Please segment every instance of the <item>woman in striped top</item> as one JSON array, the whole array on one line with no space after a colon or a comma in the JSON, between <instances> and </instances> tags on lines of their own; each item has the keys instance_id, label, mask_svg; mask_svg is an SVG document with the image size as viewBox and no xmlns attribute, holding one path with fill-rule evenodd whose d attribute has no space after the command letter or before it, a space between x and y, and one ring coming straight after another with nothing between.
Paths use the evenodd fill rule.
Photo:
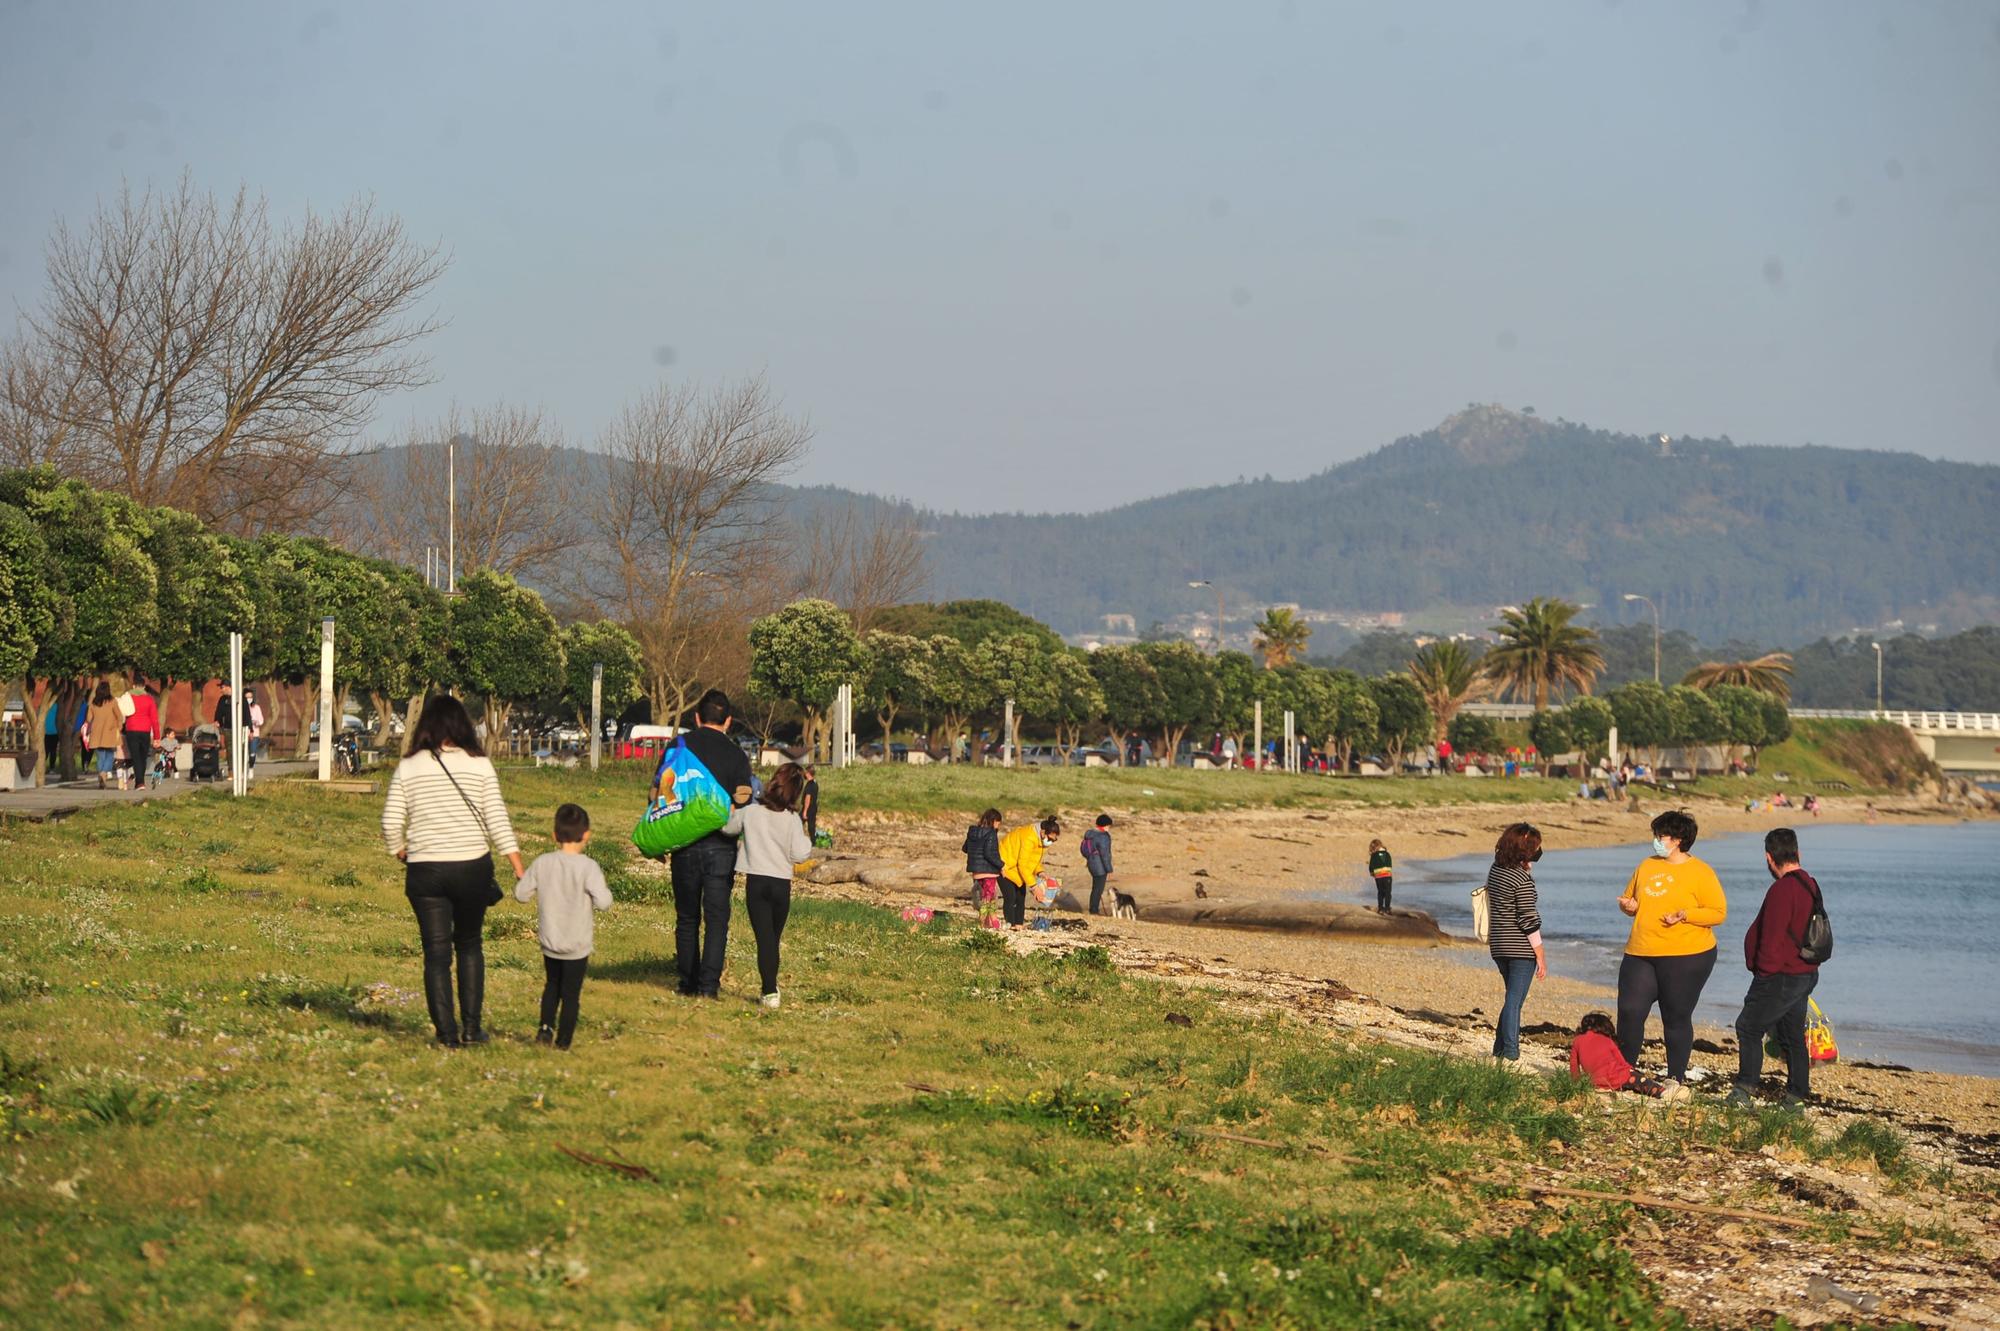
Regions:
<instances>
[{"instance_id":1,"label":"woman in striped top","mask_svg":"<svg viewBox=\"0 0 2000 1331\"><path fill-rule=\"evenodd\" d=\"M1511 1063L1518 1060L1521 1011L1533 980L1547 975L1536 889L1529 867L1541 857L1540 831L1525 822L1507 826L1496 843L1494 860L1486 882L1489 951L1503 979L1505 994L1493 1044L1493 1056Z\"/></svg>"},{"instance_id":2,"label":"woman in striped top","mask_svg":"<svg viewBox=\"0 0 2000 1331\"><path fill-rule=\"evenodd\" d=\"M468 715L459 700L442 694L428 699L389 787L381 825L388 849L406 864L406 891L418 921L423 952L426 1001L440 1045L479 1044L488 1039L481 1026L484 972L482 938L485 911L501 898L490 851L506 855L518 881L525 868L491 761L484 755ZM457 1007L463 1024L454 1013L452 964L455 951L458 986Z\"/></svg>"}]
</instances>

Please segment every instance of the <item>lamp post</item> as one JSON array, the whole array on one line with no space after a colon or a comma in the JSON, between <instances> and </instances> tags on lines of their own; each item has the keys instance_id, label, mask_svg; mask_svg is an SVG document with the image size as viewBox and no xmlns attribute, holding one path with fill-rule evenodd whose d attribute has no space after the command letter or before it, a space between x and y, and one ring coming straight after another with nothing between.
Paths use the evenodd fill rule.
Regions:
<instances>
[{"instance_id":1,"label":"lamp post","mask_svg":"<svg viewBox=\"0 0 2000 1331\"><path fill-rule=\"evenodd\" d=\"M1645 603L1652 611L1655 625L1654 644L1654 681L1657 686L1661 681L1660 663L1661 625L1659 608L1651 598L1639 594L1625 593L1622 599L1627 602L1639 601Z\"/></svg>"},{"instance_id":2,"label":"lamp post","mask_svg":"<svg viewBox=\"0 0 2000 1331\"><path fill-rule=\"evenodd\" d=\"M1883 670L1883 644L1878 641L1872 641L1871 645L1877 657L1877 686L1876 711L1878 715L1884 711Z\"/></svg>"},{"instance_id":3,"label":"lamp post","mask_svg":"<svg viewBox=\"0 0 2000 1331\"><path fill-rule=\"evenodd\" d=\"M1223 592L1219 585L1209 580L1194 580L1187 583L1188 587L1192 589L1210 587L1214 589L1217 602L1214 649L1218 657L1222 647L1223 623Z\"/></svg>"}]
</instances>

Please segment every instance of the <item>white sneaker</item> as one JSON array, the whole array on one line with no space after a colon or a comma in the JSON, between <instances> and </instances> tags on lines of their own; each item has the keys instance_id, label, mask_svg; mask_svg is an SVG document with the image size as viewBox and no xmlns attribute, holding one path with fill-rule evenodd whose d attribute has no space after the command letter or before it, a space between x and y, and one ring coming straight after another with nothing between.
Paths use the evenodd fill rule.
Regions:
<instances>
[{"instance_id":1,"label":"white sneaker","mask_svg":"<svg viewBox=\"0 0 2000 1331\"><path fill-rule=\"evenodd\" d=\"M778 1009L780 1005L780 995L776 991L762 996L759 1004L766 1009Z\"/></svg>"}]
</instances>

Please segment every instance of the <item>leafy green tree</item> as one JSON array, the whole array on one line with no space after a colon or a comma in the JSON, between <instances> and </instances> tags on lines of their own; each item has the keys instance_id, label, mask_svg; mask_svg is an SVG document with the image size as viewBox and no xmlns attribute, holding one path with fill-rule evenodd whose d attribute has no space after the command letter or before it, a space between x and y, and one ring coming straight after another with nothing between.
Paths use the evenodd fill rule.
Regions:
<instances>
[{"instance_id":1,"label":"leafy green tree","mask_svg":"<svg viewBox=\"0 0 2000 1331\"><path fill-rule=\"evenodd\" d=\"M749 635L751 651L749 686L754 696L793 703L802 714L808 750L819 753L826 726L826 714L842 684L858 683L866 666L866 652L846 613L830 601L814 598L795 602L752 623Z\"/></svg>"},{"instance_id":2,"label":"leafy green tree","mask_svg":"<svg viewBox=\"0 0 2000 1331\"><path fill-rule=\"evenodd\" d=\"M1537 597L1520 607L1502 610L1502 623L1494 629L1501 641L1483 657L1482 668L1487 678L1503 693L1532 698L1537 711L1546 709L1550 693L1570 690L1587 694L1603 663L1594 631L1571 623L1581 607L1558 599Z\"/></svg>"},{"instance_id":3,"label":"leafy green tree","mask_svg":"<svg viewBox=\"0 0 2000 1331\"><path fill-rule=\"evenodd\" d=\"M1477 753L1488 754L1497 751L1500 741L1498 729L1490 719L1480 714L1461 711L1452 720L1446 733L1455 753L1461 756Z\"/></svg>"},{"instance_id":4,"label":"leafy green tree","mask_svg":"<svg viewBox=\"0 0 2000 1331\"><path fill-rule=\"evenodd\" d=\"M1613 707L1604 699L1589 694L1575 698L1563 709L1570 744L1581 752L1587 764L1593 767L1608 757L1609 731L1616 722Z\"/></svg>"},{"instance_id":5,"label":"leafy green tree","mask_svg":"<svg viewBox=\"0 0 2000 1331\"><path fill-rule=\"evenodd\" d=\"M1367 681L1367 691L1378 709L1377 736L1384 747L1391 772L1400 772L1405 751L1425 745L1435 733L1435 722L1420 687L1408 674L1395 673Z\"/></svg>"},{"instance_id":6,"label":"leafy green tree","mask_svg":"<svg viewBox=\"0 0 2000 1331\"><path fill-rule=\"evenodd\" d=\"M1683 746L1707 745L1724 741L1727 736L1727 725L1724 717L1707 693L1688 685L1677 685L1666 691L1670 711L1673 743Z\"/></svg>"},{"instance_id":7,"label":"leafy green tree","mask_svg":"<svg viewBox=\"0 0 2000 1331\"><path fill-rule=\"evenodd\" d=\"M1791 737L1792 727L1790 712L1784 701L1768 694L1762 697L1764 728L1764 737L1761 745L1752 748L1753 759L1759 755L1763 746L1783 743Z\"/></svg>"},{"instance_id":8,"label":"leafy green tree","mask_svg":"<svg viewBox=\"0 0 2000 1331\"><path fill-rule=\"evenodd\" d=\"M357 686L367 691L377 719L376 744L386 749L394 742L393 720L398 710L403 713L406 730L415 726L423 700L432 688L451 685L451 603L442 591L429 585L414 569L388 561L369 559L366 566L381 580L386 598L381 607L381 630L365 644L367 663L364 677Z\"/></svg>"},{"instance_id":9,"label":"leafy green tree","mask_svg":"<svg viewBox=\"0 0 2000 1331\"><path fill-rule=\"evenodd\" d=\"M1152 661L1139 647L1106 647L1092 654L1089 666L1105 697L1105 717L1120 735L1121 765L1126 751L1123 735L1148 726L1165 707L1159 673Z\"/></svg>"},{"instance_id":10,"label":"leafy green tree","mask_svg":"<svg viewBox=\"0 0 2000 1331\"><path fill-rule=\"evenodd\" d=\"M1211 670L1217 690L1217 706L1214 718L1217 725L1235 744L1240 753L1246 750L1246 738L1253 729L1254 705L1259 699L1259 680L1270 671L1260 671L1252 658L1243 652L1225 650L1212 657Z\"/></svg>"},{"instance_id":11,"label":"leafy green tree","mask_svg":"<svg viewBox=\"0 0 2000 1331\"><path fill-rule=\"evenodd\" d=\"M989 683L987 675L978 668L974 653L960 639L940 632L931 636L926 643L930 660L929 678L920 703L928 722L935 722L944 735L942 747L933 742L934 751L951 752L960 736L968 732L971 718L989 705Z\"/></svg>"},{"instance_id":12,"label":"leafy green tree","mask_svg":"<svg viewBox=\"0 0 2000 1331\"><path fill-rule=\"evenodd\" d=\"M1725 741L1732 749L1741 748L1754 753L1766 742L1763 701L1767 695L1758 690L1738 685L1724 684L1706 691L1723 719Z\"/></svg>"},{"instance_id":13,"label":"leafy green tree","mask_svg":"<svg viewBox=\"0 0 2000 1331\"><path fill-rule=\"evenodd\" d=\"M261 591L271 610L265 629L259 635L272 678L300 685L301 712L295 720L295 757L305 758L311 742L311 723L319 708L321 621L334 618L334 715L337 725L352 689L368 687L388 652L384 638L400 629L397 602L384 578L365 560L318 538L271 536L259 541ZM278 693L272 691L270 724L275 724ZM251 673L246 648L246 673Z\"/></svg>"},{"instance_id":14,"label":"leafy green tree","mask_svg":"<svg viewBox=\"0 0 2000 1331\"><path fill-rule=\"evenodd\" d=\"M1266 669L1274 669L1286 665L1301 657L1312 634L1312 626L1298 616L1294 610L1282 607L1268 608L1254 627L1256 649L1263 654Z\"/></svg>"},{"instance_id":15,"label":"leafy green tree","mask_svg":"<svg viewBox=\"0 0 2000 1331\"><path fill-rule=\"evenodd\" d=\"M1336 717L1332 737L1336 763L1341 772L1348 770L1356 750L1372 749L1379 740L1380 711L1377 702L1364 679L1350 671L1341 670L1330 673L1329 682L1336 699Z\"/></svg>"},{"instance_id":16,"label":"leafy green tree","mask_svg":"<svg viewBox=\"0 0 2000 1331\"><path fill-rule=\"evenodd\" d=\"M867 654L867 669L860 692L874 710L885 745L890 741L898 714L907 706L918 705L933 691L935 662L929 642L913 635L876 629L868 632L863 639Z\"/></svg>"},{"instance_id":17,"label":"leafy green tree","mask_svg":"<svg viewBox=\"0 0 2000 1331\"><path fill-rule=\"evenodd\" d=\"M1567 708L1557 708L1535 713L1530 719L1528 730L1529 741L1545 760L1568 751L1572 743L1572 738Z\"/></svg>"},{"instance_id":18,"label":"leafy green tree","mask_svg":"<svg viewBox=\"0 0 2000 1331\"><path fill-rule=\"evenodd\" d=\"M1281 711L1287 708L1293 712L1295 729L1299 735L1329 751L1335 747L1334 738L1340 726L1342 697L1333 673L1321 668L1294 664L1277 672L1268 672L1282 677L1283 685L1276 698ZM1267 726L1272 716L1271 704L1266 702Z\"/></svg>"},{"instance_id":19,"label":"leafy green tree","mask_svg":"<svg viewBox=\"0 0 2000 1331\"><path fill-rule=\"evenodd\" d=\"M576 719L579 726L589 727L595 666L603 665L601 701L604 716L615 717L642 695L644 666L639 641L627 629L611 620L573 622L562 630L562 653L564 661L562 704Z\"/></svg>"},{"instance_id":20,"label":"leafy green tree","mask_svg":"<svg viewBox=\"0 0 2000 1331\"><path fill-rule=\"evenodd\" d=\"M457 597L451 601L451 671L461 687L485 699L485 735L488 745L498 745L508 736L511 709L557 693L563 684L565 667L561 631L540 596L504 574L482 568L459 580Z\"/></svg>"},{"instance_id":21,"label":"leafy green tree","mask_svg":"<svg viewBox=\"0 0 2000 1331\"><path fill-rule=\"evenodd\" d=\"M953 637L968 647L977 647L990 639L1016 633L1027 633L1039 638L1051 652L1062 647L1061 638L1047 625L1002 602L985 598L934 603L919 603L887 607L878 613L871 627L922 638L942 634Z\"/></svg>"},{"instance_id":22,"label":"leafy green tree","mask_svg":"<svg viewBox=\"0 0 2000 1331\"><path fill-rule=\"evenodd\" d=\"M171 509L152 509L147 514L148 531L142 543L154 562L157 578L158 629L150 655L138 665L145 673L171 681L206 681L227 669L230 633L243 632L248 643L257 635L256 605L242 557L245 546L212 533L195 515Z\"/></svg>"},{"instance_id":23,"label":"leafy green tree","mask_svg":"<svg viewBox=\"0 0 2000 1331\"><path fill-rule=\"evenodd\" d=\"M1159 734L1166 764L1171 767L1178 753L1180 743L1190 726L1214 720L1220 699L1211 660L1187 643L1145 644L1135 649L1153 668L1158 690L1152 695L1155 707L1143 725Z\"/></svg>"},{"instance_id":24,"label":"leafy green tree","mask_svg":"<svg viewBox=\"0 0 2000 1331\"><path fill-rule=\"evenodd\" d=\"M1675 742L1673 713L1664 689L1648 679L1626 684L1613 691L1606 700L1612 709L1622 743L1652 755L1656 761L1658 749Z\"/></svg>"},{"instance_id":25,"label":"leafy green tree","mask_svg":"<svg viewBox=\"0 0 2000 1331\"><path fill-rule=\"evenodd\" d=\"M0 473L0 502L20 510L41 538L51 624L39 639L22 685L33 733L40 733L49 705L58 706L64 775L74 776L79 742L70 722L81 698L85 676L126 667L149 656L158 626L158 573L144 546L150 529L145 511L130 501L57 476L50 467ZM47 779L43 764L36 764L37 783ZM23 545L23 558L33 558L33 545Z\"/></svg>"},{"instance_id":26,"label":"leafy green tree","mask_svg":"<svg viewBox=\"0 0 2000 1331\"><path fill-rule=\"evenodd\" d=\"M42 643L55 628L57 600L49 584L49 553L39 531L24 511L11 504L0 504L0 680L25 679ZM41 715L34 717L39 726Z\"/></svg>"},{"instance_id":27,"label":"leafy green tree","mask_svg":"<svg viewBox=\"0 0 2000 1331\"><path fill-rule=\"evenodd\" d=\"M1408 661L1407 673L1416 683L1432 713L1437 733L1430 737L1433 743L1446 735L1451 722L1464 704L1481 696L1487 683L1480 670L1478 655L1456 639L1439 639L1419 648Z\"/></svg>"},{"instance_id":28,"label":"leafy green tree","mask_svg":"<svg viewBox=\"0 0 2000 1331\"><path fill-rule=\"evenodd\" d=\"M986 692L993 706L1004 708L1005 701L1013 700L1012 732L1002 738L1017 756L1020 748L1019 735L1023 721L1028 717L1047 718L1055 707L1055 682L1050 665L1053 655L1039 638L1028 633L1012 633L985 641L974 655L987 681Z\"/></svg>"},{"instance_id":29,"label":"leafy green tree","mask_svg":"<svg viewBox=\"0 0 2000 1331\"><path fill-rule=\"evenodd\" d=\"M1053 689L1053 704L1049 716L1055 726L1057 743L1065 762L1082 742L1088 728L1105 716L1106 697L1084 654L1065 650L1050 661L1050 672Z\"/></svg>"}]
</instances>

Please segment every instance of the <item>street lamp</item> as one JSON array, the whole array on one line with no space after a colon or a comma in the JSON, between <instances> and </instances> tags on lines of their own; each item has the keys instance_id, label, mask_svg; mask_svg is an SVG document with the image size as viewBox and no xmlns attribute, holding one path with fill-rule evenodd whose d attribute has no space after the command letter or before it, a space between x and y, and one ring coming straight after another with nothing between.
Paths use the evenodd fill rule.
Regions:
<instances>
[{"instance_id":1,"label":"street lamp","mask_svg":"<svg viewBox=\"0 0 2000 1331\"><path fill-rule=\"evenodd\" d=\"M1884 711L1883 678L1883 645L1878 641L1871 642L1877 658L1877 701L1876 710L1879 715Z\"/></svg>"},{"instance_id":2,"label":"street lamp","mask_svg":"<svg viewBox=\"0 0 2000 1331\"><path fill-rule=\"evenodd\" d=\"M1214 587L1217 602L1214 650L1218 656L1222 648L1223 622L1223 592L1219 585L1209 580L1194 580L1187 583L1188 587L1192 589Z\"/></svg>"},{"instance_id":3,"label":"street lamp","mask_svg":"<svg viewBox=\"0 0 2000 1331\"><path fill-rule=\"evenodd\" d=\"M1660 653L1661 631L1660 613L1657 605L1651 598L1638 594L1627 593L1623 595L1623 601L1630 602L1638 601L1646 603L1652 611L1655 623L1654 646L1654 683L1660 684Z\"/></svg>"}]
</instances>

